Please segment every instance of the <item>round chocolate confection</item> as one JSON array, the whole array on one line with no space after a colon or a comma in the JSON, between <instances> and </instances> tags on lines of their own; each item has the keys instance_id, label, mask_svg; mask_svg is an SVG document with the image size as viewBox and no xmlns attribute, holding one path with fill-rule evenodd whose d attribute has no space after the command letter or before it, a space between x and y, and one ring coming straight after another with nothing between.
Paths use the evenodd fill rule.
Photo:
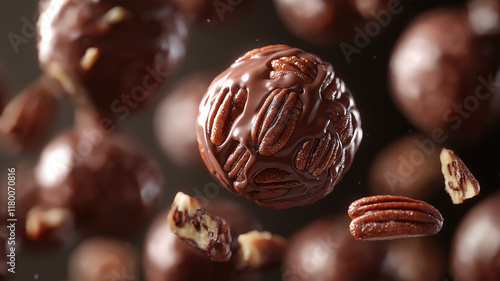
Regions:
<instances>
[{"instance_id":1,"label":"round chocolate confection","mask_svg":"<svg viewBox=\"0 0 500 281\"><path fill-rule=\"evenodd\" d=\"M185 52L185 38L188 30L181 18L177 16L171 1L153 0L138 1L132 0L114 0L106 1L74 0L66 1L50 0L42 3L40 17L38 23L38 51L40 64L44 71L59 80L67 92L73 95L77 104L90 102L103 114L125 118L133 111L145 106L152 101L160 87L168 75L179 63Z\"/></svg>"},{"instance_id":2,"label":"round chocolate confection","mask_svg":"<svg viewBox=\"0 0 500 281\"><path fill-rule=\"evenodd\" d=\"M500 280L500 194L498 192L479 202L464 216L456 230L452 241L452 245L450 257L450 272L455 281L489 281Z\"/></svg>"},{"instance_id":3,"label":"round chocolate confection","mask_svg":"<svg viewBox=\"0 0 500 281\"><path fill-rule=\"evenodd\" d=\"M213 77L207 73L200 72L191 74L175 84L158 106L156 110L154 119L156 139L166 156L176 164L182 167L191 168L204 166L198 151L198 145L195 127L199 104L209 85Z\"/></svg>"},{"instance_id":4,"label":"round chocolate confection","mask_svg":"<svg viewBox=\"0 0 500 281\"><path fill-rule=\"evenodd\" d=\"M283 45L276 45L250 51L240 58L213 81L200 105L197 129L200 152L209 171L216 176L227 189L241 194L263 206L277 208L286 208L313 203L331 192L335 185L350 166L362 138L361 120L353 98L343 81L336 75L331 65L312 54Z\"/></svg>"},{"instance_id":5,"label":"round chocolate confection","mask_svg":"<svg viewBox=\"0 0 500 281\"><path fill-rule=\"evenodd\" d=\"M123 133L101 131L102 127L91 126L78 128L62 133L50 142L43 150L35 170L36 178L39 184L40 204L47 207L57 207L68 208L73 214L76 225L87 231L120 235L136 232L152 212L161 191L163 180L158 166L131 137Z\"/></svg>"},{"instance_id":6,"label":"round chocolate confection","mask_svg":"<svg viewBox=\"0 0 500 281\"><path fill-rule=\"evenodd\" d=\"M282 272L282 281L314 281L318 280L327 281L362 281L377 280L379 269L384 257L385 251L384 243L379 241L357 241L349 232L349 218L345 215L335 215L315 221L297 232L290 238L288 251L285 255Z\"/></svg>"},{"instance_id":7,"label":"round chocolate confection","mask_svg":"<svg viewBox=\"0 0 500 281\"><path fill-rule=\"evenodd\" d=\"M69 259L68 268L69 280L74 281L102 281L117 280L121 281L130 280L137 280L139 273L139 266L137 254L133 246L129 243L124 241L101 237L93 237L85 240L73 251Z\"/></svg>"},{"instance_id":8,"label":"round chocolate confection","mask_svg":"<svg viewBox=\"0 0 500 281\"><path fill-rule=\"evenodd\" d=\"M495 53L490 43L477 39L470 26L465 9L453 8L441 8L426 12L414 20L400 37L392 55L389 72L393 98L400 110L413 125L439 142L450 139L458 141L472 141L481 137L492 123L498 112L498 102L493 98L500 89L493 81L498 72L498 65L495 61Z\"/></svg>"},{"instance_id":9,"label":"round chocolate confection","mask_svg":"<svg viewBox=\"0 0 500 281\"><path fill-rule=\"evenodd\" d=\"M182 240L171 231L167 217L168 211L161 213L150 227L146 237L143 255L143 268L146 281L162 281L166 280L173 281L198 280L217 281L243 281L258 280L260 274L254 271L241 269L236 266L236 261L237 237L241 234L254 230L260 230L261 227L255 218L239 205L233 202L225 200L216 200L209 203L206 208L221 217L227 222L231 229L232 243L231 249L233 253L231 259L227 262L215 262L210 259L200 251L194 248Z\"/></svg>"},{"instance_id":10,"label":"round chocolate confection","mask_svg":"<svg viewBox=\"0 0 500 281\"><path fill-rule=\"evenodd\" d=\"M293 0L274 0L277 11L282 21L290 31L298 37L316 44L322 45L337 44L345 40L352 41L359 30L365 28L363 26L367 21L372 20L383 11L382 13L389 14L388 9L389 0L375 0L371 1L359 0L311 0L307 1ZM388 17L384 15L380 17Z\"/></svg>"},{"instance_id":11,"label":"round chocolate confection","mask_svg":"<svg viewBox=\"0 0 500 281\"><path fill-rule=\"evenodd\" d=\"M371 164L368 176L368 186L373 194L378 195L384 195L382 194L403 196L418 199L426 199L438 191L442 192L443 179L439 155L441 147L430 139L418 134L407 135L392 142L379 153Z\"/></svg>"}]
</instances>

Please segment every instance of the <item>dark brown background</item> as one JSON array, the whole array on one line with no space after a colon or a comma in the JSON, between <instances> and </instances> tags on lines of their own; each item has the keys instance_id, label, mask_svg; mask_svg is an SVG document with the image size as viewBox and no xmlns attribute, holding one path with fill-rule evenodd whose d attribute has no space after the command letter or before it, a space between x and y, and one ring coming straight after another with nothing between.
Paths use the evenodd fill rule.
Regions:
<instances>
[{"instance_id":1,"label":"dark brown background","mask_svg":"<svg viewBox=\"0 0 500 281\"><path fill-rule=\"evenodd\" d=\"M391 140L414 131L413 127L407 123L391 101L387 88L387 62L395 40L408 22L418 13L435 6L465 1L442 0L438 1L400 1L404 12L393 16L390 24L363 49L359 55L353 55L351 64L347 62L339 47L321 47L315 46L294 37L284 28L276 14L272 1L257 2L253 8L240 15L236 21L226 22L216 27L192 27L187 48L187 55L181 67L169 78L164 86L163 95L182 76L196 70L211 70L216 73L221 71L247 50L271 44L284 43L315 53L327 61L331 62L339 76L343 78L353 94L362 116L364 139L350 170L329 196L313 205L285 210L274 210L261 207L240 197L234 196L220 187L218 196L230 197L251 209L262 221L265 228L273 232L286 236L317 217L338 212L345 212L350 201L369 194L365 181L368 167L378 151ZM39 75L36 52L36 39L33 34L27 37L28 43L19 45L19 52L15 53L7 37L10 32L21 35L25 17L32 23L37 11L37 0L21 1L3 1L0 5L0 60L4 62L9 75L12 93L16 93ZM455 209L445 193L431 202L441 210L445 218L445 225L442 232L436 236L447 249L449 236L461 215L476 202L498 187L500 172L500 151L497 144L500 139L498 131L474 147L456 150L481 183L482 189L479 199L474 199ZM153 134L153 106L137 115L131 116L121 122L121 126L132 133L146 146L162 167L166 181L164 194L159 211L168 206L176 192L182 190L194 196L193 188L202 191L206 185L216 183L205 170L191 171L178 168L168 161L160 151ZM68 254L75 245L71 245L62 251L29 253L22 254L17 261L17 272L12 280L33 280L36 274L39 280L63 280L66 276L66 263ZM58 123L52 134L72 124L71 106L66 102L60 110ZM4 174L5 167L16 164L18 159L0 154L0 171ZM263 280L279 280L280 273L276 271L266 276ZM37 160L37 152L22 158ZM134 242L140 247L143 236L138 236Z\"/></svg>"}]
</instances>

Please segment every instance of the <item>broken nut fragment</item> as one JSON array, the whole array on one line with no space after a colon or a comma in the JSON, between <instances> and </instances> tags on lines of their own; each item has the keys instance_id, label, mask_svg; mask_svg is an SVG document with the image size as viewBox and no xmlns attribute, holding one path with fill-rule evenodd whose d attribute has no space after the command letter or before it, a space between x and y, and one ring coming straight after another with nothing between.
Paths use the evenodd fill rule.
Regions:
<instances>
[{"instance_id":1,"label":"broken nut fragment","mask_svg":"<svg viewBox=\"0 0 500 281\"><path fill-rule=\"evenodd\" d=\"M362 198L355 201L349 206L348 213L352 220L350 224L350 232L357 240L385 240L414 237L434 235L440 231L443 225L443 218L439 211L429 204L425 202L405 197L386 195L379 195Z\"/></svg>"},{"instance_id":2,"label":"broken nut fragment","mask_svg":"<svg viewBox=\"0 0 500 281\"><path fill-rule=\"evenodd\" d=\"M225 262L229 260L232 254L230 247L232 240L229 226L224 219L210 212L201 205L199 201L181 192L178 192L173 202L170 210L168 214L168 219L171 231L191 246L200 250L211 259L218 262Z\"/></svg>"},{"instance_id":3,"label":"broken nut fragment","mask_svg":"<svg viewBox=\"0 0 500 281\"><path fill-rule=\"evenodd\" d=\"M248 268L257 270L272 267L278 265L282 261L287 244L286 238L267 232L252 231L238 236L238 243L237 266L243 268Z\"/></svg>"},{"instance_id":4,"label":"broken nut fragment","mask_svg":"<svg viewBox=\"0 0 500 281\"><path fill-rule=\"evenodd\" d=\"M450 196L454 204L461 204L467 199L471 198L479 194L480 190L480 186L478 182L460 158L451 150L443 148L440 155L441 166L441 170L445 179L445 190Z\"/></svg>"}]
</instances>

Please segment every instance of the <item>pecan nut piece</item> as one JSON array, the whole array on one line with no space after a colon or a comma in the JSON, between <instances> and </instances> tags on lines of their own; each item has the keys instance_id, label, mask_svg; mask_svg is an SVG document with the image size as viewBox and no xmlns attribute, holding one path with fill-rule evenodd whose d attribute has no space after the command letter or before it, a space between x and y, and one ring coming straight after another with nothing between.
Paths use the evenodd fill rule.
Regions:
<instances>
[{"instance_id":1,"label":"pecan nut piece","mask_svg":"<svg viewBox=\"0 0 500 281\"><path fill-rule=\"evenodd\" d=\"M270 73L270 79L277 79L282 77L288 74L294 74L305 82L310 84L314 81L316 77L318 72L317 67L314 63L306 58L294 56L287 57L283 57L271 61L271 65L273 70Z\"/></svg>"},{"instance_id":2,"label":"pecan nut piece","mask_svg":"<svg viewBox=\"0 0 500 281\"><path fill-rule=\"evenodd\" d=\"M252 231L238 236L237 266L241 268L248 268L258 270L273 267L280 264L284 256L285 251L287 247L287 240L281 236L275 235L269 232Z\"/></svg>"},{"instance_id":3,"label":"pecan nut piece","mask_svg":"<svg viewBox=\"0 0 500 281\"><path fill-rule=\"evenodd\" d=\"M441 230L443 223L443 218L438 210L431 205L425 202L405 197L386 195L379 195L359 199L355 201L349 206L348 213L352 220L350 224L350 232L357 240L384 240L413 237L434 235Z\"/></svg>"},{"instance_id":4,"label":"pecan nut piece","mask_svg":"<svg viewBox=\"0 0 500 281\"><path fill-rule=\"evenodd\" d=\"M293 92L288 89L274 89L269 95L260 109L252 128L251 135L253 141L261 155L270 156L279 151L286 143L294 131L299 117L302 110L302 104L297 93Z\"/></svg>"},{"instance_id":5,"label":"pecan nut piece","mask_svg":"<svg viewBox=\"0 0 500 281\"><path fill-rule=\"evenodd\" d=\"M445 179L445 190L450 196L454 204L461 204L465 200L473 197L479 194L480 190L480 186L478 182L460 158L451 150L443 148L440 154L441 170Z\"/></svg>"},{"instance_id":6,"label":"pecan nut piece","mask_svg":"<svg viewBox=\"0 0 500 281\"><path fill-rule=\"evenodd\" d=\"M229 260L232 254L230 247L232 240L229 226L224 219L210 212L201 206L200 202L193 198L181 192L178 192L173 202L170 210L168 214L168 220L172 232L194 248L198 249L207 256L214 261L221 262L225 262Z\"/></svg>"},{"instance_id":7,"label":"pecan nut piece","mask_svg":"<svg viewBox=\"0 0 500 281\"><path fill-rule=\"evenodd\" d=\"M244 89L239 89L236 93L227 88L224 88L215 96L211 105L207 127L211 142L215 145L222 145L226 139L230 130L231 126L237 117L243 112L248 95L248 91Z\"/></svg>"},{"instance_id":8,"label":"pecan nut piece","mask_svg":"<svg viewBox=\"0 0 500 281\"><path fill-rule=\"evenodd\" d=\"M304 143L300 149L295 160L295 165L298 170L306 171L314 176L318 176L322 174L332 166L341 150L341 144L337 138L332 138L331 133L327 132L323 138L319 139L309 140Z\"/></svg>"}]
</instances>

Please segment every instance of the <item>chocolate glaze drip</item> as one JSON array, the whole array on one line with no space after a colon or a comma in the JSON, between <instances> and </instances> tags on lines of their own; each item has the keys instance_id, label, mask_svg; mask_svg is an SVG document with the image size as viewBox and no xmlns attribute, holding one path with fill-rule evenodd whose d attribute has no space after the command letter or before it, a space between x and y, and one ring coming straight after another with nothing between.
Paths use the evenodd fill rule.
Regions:
<instances>
[{"instance_id":1,"label":"chocolate glaze drip","mask_svg":"<svg viewBox=\"0 0 500 281\"><path fill-rule=\"evenodd\" d=\"M333 67L316 56L298 49L282 45L277 45L249 52L233 64L213 81L201 103L197 127L198 140L200 144L200 151L208 168L228 189L242 194L261 205L276 208L285 208L313 203L332 191L335 184L339 181L346 169L350 167L353 157L359 146L362 136L360 116L351 94L340 78L336 77ZM265 156L258 153L259 145L252 140L251 132L258 114L266 99L276 89L285 89L298 94L301 105L301 111L291 135L281 149L270 156ZM210 139L211 132L207 129L209 116L214 97L220 92L228 89L235 94L241 89L247 90L248 96L243 111L231 124L226 140L220 145L213 144ZM330 168L320 175L314 176L306 170L301 170L296 167L295 160L302 146L309 140L321 140L327 133L331 134L332 143L338 142L342 149L338 149ZM294 58L287 61L297 61L299 57L313 63L316 69L302 67L305 63L297 63L297 69L304 69L309 79L304 79L304 75L298 75L296 71L281 72L275 76L273 61L283 58ZM236 149L241 150L241 144L247 150L242 155L249 156L237 176L231 178L223 167ZM267 173L265 184L255 179ZM276 171L275 176L270 175L272 170Z\"/></svg>"}]
</instances>

